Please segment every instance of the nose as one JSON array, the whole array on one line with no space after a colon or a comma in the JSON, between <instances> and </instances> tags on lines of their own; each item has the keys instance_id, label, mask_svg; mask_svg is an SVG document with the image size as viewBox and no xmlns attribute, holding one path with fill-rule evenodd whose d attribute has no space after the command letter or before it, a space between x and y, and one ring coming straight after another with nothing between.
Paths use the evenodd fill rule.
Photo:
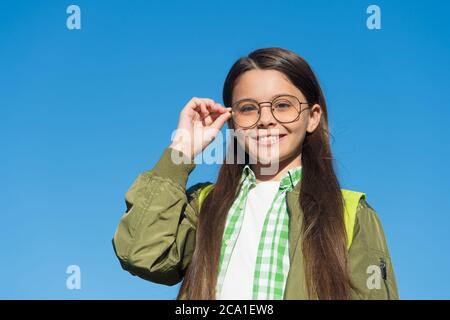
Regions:
<instances>
[{"instance_id":1,"label":"nose","mask_svg":"<svg viewBox=\"0 0 450 320\"><path fill-rule=\"evenodd\" d=\"M258 123L257 122L257 127L261 128L262 127L267 127L276 125L277 122L275 118L273 117L271 108L271 104L267 104L265 105L260 105L260 117Z\"/></svg>"}]
</instances>

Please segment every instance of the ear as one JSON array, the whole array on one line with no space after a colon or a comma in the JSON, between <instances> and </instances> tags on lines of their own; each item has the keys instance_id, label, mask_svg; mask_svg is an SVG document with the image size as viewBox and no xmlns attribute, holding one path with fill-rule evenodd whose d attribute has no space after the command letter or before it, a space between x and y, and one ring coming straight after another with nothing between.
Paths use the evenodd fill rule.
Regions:
<instances>
[{"instance_id":1,"label":"ear","mask_svg":"<svg viewBox=\"0 0 450 320\"><path fill-rule=\"evenodd\" d=\"M322 110L319 104L314 104L311 108L309 113L308 116L307 132L312 133L317 127L319 125L322 114Z\"/></svg>"}]
</instances>

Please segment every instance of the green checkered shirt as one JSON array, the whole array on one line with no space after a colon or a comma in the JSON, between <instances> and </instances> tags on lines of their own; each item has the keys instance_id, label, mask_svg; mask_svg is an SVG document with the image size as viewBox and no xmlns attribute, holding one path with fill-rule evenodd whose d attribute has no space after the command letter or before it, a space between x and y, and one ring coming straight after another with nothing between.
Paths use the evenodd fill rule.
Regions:
<instances>
[{"instance_id":1,"label":"green checkered shirt","mask_svg":"<svg viewBox=\"0 0 450 320\"><path fill-rule=\"evenodd\" d=\"M286 206L286 193L294 188L301 178L301 166L290 169L281 179L278 190L266 215L260 237L253 280L253 300L266 300L283 299L284 290L290 265L289 256L289 241L288 234L289 218ZM243 219L244 211L249 192L256 184L256 177L249 165L245 165L239 184L241 187L238 195L228 213L222 243L219 264L219 271L216 292L221 292L222 287L226 272L236 241L238 238Z\"/></svg>"}]
</instances>

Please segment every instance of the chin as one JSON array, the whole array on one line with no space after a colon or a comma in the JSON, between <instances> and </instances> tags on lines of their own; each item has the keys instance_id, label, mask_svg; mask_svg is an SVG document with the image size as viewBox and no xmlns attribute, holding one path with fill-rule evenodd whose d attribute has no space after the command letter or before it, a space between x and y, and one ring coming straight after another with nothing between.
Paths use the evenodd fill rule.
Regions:
<instances>
[{"instance_id":1,"label":"chin","mask_svg":"<svg viewBox=\"0 0 450 320\"><path fill-rule=\"evenodd\" d=\"M287 157L286 153L283 148L278 146L271 148L262 147L262 148L255 145L250 144L248 150L249 150L249 154L252 159L252 163L257 163L263 165L267 165L272 164L279 163L286 159Z\"/></svg>"}]
</instances>

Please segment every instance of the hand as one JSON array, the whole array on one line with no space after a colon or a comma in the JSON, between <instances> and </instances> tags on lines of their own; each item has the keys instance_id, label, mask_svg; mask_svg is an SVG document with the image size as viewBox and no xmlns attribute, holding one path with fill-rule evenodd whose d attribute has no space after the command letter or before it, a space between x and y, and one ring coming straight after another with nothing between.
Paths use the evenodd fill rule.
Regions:
<instances>
[{"instance_id":1,"label":"hand","mask_svg":"<svg viewBox=\"0 0 450 320\"><path fill-rule=\"evenodd\" d=\"M182 152L192 160L208 146L215 138L225 123L231 116L231 108L226 108L218 103L211 99L193 97L184 107L180 113L180 116L177 131L170 147L174 149Z\"/></svg>"}]
</instances>

